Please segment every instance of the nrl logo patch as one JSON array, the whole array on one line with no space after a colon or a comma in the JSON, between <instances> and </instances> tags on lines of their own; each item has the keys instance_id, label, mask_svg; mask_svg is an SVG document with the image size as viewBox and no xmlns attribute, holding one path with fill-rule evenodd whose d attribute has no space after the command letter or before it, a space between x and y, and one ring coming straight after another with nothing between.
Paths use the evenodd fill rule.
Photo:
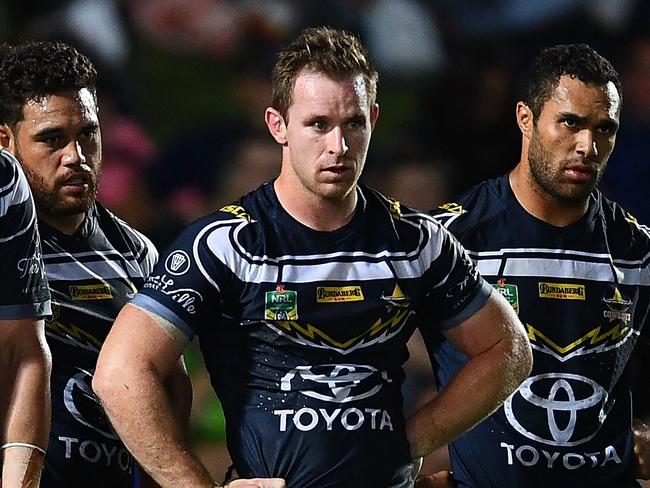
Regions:
<instances>
[{"instance_id":1,"label":"nrl logo patch","mask_svg":"<svg viewBox=\"0 0 650 488\"><path fill-rule=\"evenodd\" d=\"M506 284L504 280L498 280L497 284L492 284L493 288L501 294L508 302L513 308L518 315L519 313L519 306L518 289L517 285L510 284Z\"/></svg>"},{"instance_id":2,"label":"nrl logo patch","mask_svg":"<svg viewBox=\"0 0 650 488\"><path fill-rule=\"evenodd\" d=\"M72 299L76 301L113 299L113 295L110 286L106 284L98 284L94 285L69 285L69 294Z\"/></svg>"},{"instance_id":3,"label":"nrl logo patch","mask_svg":"<svg viewBox=\"0 0 650 488\"><path fill-rule=\"evenodd\" d=\"M265 320L298 320L297 299L297 291L285 290L284 285L278 285L275 291L266 292L265 297Z\"/></svg>"},{"instance_id":4,"label":"nrl logo patch","mask_svg":"<svg viewBox=\"0 0 650 488\"><path fill-rule=\"evenodd\" d=\"M354 301L364 301L364 296L360 286L348 286L346 287L317 287L317 303L349 302Z\"/></svg>"},{"instance_id":5,"label":"nrl logo patch","mask_svg":"<svg viewBox=\"0 0 650 488\"><path fill-rule=\"evenodd\" d=\"M585 285L570 284L558 283L538 282L538 287L539 297L542 298L558 299L563 300L586 300Z\"/></svg>"}]
</instances>

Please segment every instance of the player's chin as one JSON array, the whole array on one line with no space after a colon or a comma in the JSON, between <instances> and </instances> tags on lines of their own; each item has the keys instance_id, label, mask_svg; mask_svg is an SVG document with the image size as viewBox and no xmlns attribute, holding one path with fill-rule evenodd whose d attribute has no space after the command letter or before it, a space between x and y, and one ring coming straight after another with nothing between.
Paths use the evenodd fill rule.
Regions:
<instances>
[{"instance_id":1,"label":"player's chin","mask_svg":"<svg viewBox=\"0 0 650 488\"><path fill-rule=\"evenodd\" d=\"M566 200L573 201L582 201L587 198L595 189L597 185L595 178L591 180L579 183L575 183L566 185L563 192Z\"/></svg>"},{"instance_id":2,"label":"player's chin","mask_svg":"<svg viewBox=\"0 0 650 488\"><path fill-rule=\"evenodd\" d=\"M86 195L79 198L69 198L60 199L53 210L53 213L59 215L72 215L84 213L88 211L94 202L94 199L92 195Z\"/></svg>"},{"instance_id":3,"label":"player's chin","mask_svg":"<svg viewBox=\"0 0 650 488\"><path fill-rule=\"evenodd\" d=\"M319 192L322 197L329 200L342 200L348 197L354 190L356 186L354 182L347 181L349 182L324 182L319 185Z\"/></svg>"}]
</instances>

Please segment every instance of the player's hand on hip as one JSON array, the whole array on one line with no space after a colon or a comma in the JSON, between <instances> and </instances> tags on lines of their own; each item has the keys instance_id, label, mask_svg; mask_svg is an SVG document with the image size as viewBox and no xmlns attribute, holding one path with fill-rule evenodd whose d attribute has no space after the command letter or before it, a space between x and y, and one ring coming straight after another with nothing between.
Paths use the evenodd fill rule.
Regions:
<instances>
[{"instance_id":1,"label":"player's hand on hip","mask_svg":"<svg viewBox=\"0 0 650 488\"><path fill-rule=\"evenodd\" d=\"M635 419L633 429L633 433L634 451L636 459L636 478L646 480L650 479L650 427L642 421Z\"/></svg>"},{"instance_id":2,"label":"player's hand on hip","mask_svg":"<svg viewBox=\"0 0 650 488\"><path fill-rule=\"evenodd\" d=\"M425 475L418 477L415 483L415 488L453 488L452 477L450 471L441 471L431 475Z\"/></svg>"},{"instance_id":3,"label":"player's hand on hip","mask_svg":"<svg viewBox=\"0 0 650 488\"><path fill-rule=\"evenodd\" d=\"M279 478L256 478L254 479L239 479L231 481L225 485L225 488L286 488L286 484L284 480Z\"/></svg>"}]
</instances>

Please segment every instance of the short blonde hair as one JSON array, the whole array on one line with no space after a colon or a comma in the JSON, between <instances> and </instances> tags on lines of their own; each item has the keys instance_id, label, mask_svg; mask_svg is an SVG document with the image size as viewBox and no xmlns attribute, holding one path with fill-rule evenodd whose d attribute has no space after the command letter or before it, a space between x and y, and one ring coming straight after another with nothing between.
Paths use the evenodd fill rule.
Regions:
<instances>
[{"instance_id":1,"label":"short blonde hair","mask_svg":"<svg viewBox=\"0 0 650 488\"><path fill-rule=\"evenodd\" d=\"M361 74L365 81L369 107L375 104L377 94L378 74L365 48L357 37L347 32L327 27L319 27L304 29L296 39L280 52L272 73L272 106L286 119L289 108L292 103L293 90L296 78L304 68L323 73L334 79L343 79Z\"/></svg>"}]
</instances>

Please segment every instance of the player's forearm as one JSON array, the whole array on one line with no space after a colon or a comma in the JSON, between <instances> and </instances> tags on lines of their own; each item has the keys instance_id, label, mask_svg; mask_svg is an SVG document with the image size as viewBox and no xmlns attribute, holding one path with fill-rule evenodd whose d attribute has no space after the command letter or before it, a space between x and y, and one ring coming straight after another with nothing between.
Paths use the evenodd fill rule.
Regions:
<instances>
[{"instance_id":1,"label":"player's forearm","mask_svg":"<svg viewBox=\"0 0 650 488\"><path fill-rule=\"evenodd\" d=\"M641 419L635 418L633 422L633 431L634 453L636 461L636 470L635 474L636 478L646 480L650 479L650 427L645 419Z\"/></svg>"},{"instance_id":2,"label":"player's forearm","mask_svg":"<svg viewBox=\"0 0 650 488\"><path fill-rule=\"evenodd\" d=\"M44 454L40 451L31 447L21 446L4 449L4 459L2 469L1 488L38 488L43 467Z\"/></svg>"},{"instance_id":3,"label":"player's forearm","mask_svg":"<svg viewBox=\"0 0 650 488\"><path fill-rule=\"evenodd\" d=\"M192 387L190 379L184 364L182 355L178 361L176 366L165 381L164 385L171 407L173 413L181 430L184 440L187 441L189 434L189 426L192 404Z\"/></svg>"},{"instance_id":4,"label":"player's forearm","mask_svg":"<svg viewBox=\"0 0 650 488\"><path fill-rule=\"evenodd\" d=\"M4 434L0 440L3 450L4 460L2 468L2 487L7 488L38 487L49 433L51 413L49 388L50 374L50 361L49 352L43 341L28 351L22 351L12 358L16 366L9 369L14 371L13 392L6 397L12 399L5 413Z\"/></svg>"},{"instance_id":5,"label":"player's forearm","mask_svg":"<svg viewBox=\"0 0 650 488\"><path fill-rule=\"evenodd\" d=\"M407 420L407 437L411 446L411 454L413 458L426 456L434 450L452 440L475 425L497 409L527 376L532 365L532 358L529 346L524 337L516 336L509 340L504 339L488 350L472 358L440 392L436 398L424 406Z\"/></svg>"},{"instance_id":6,"label":"player's forearm","mask_svg":"<svg viewBox=\"0 0 650 488\"><path fill-rule=\"evenodd\" d=\"M182 486L188 486L200 488L213 486L213 481L201 463L186 447L183 432L171 409L168 397L163 384L154 371L145 369L138 369L129 363L113 368L103 368L99 364L93 383L93 387L100 398L115 429L127 447L142 466L160 486L172 488Z\"/></svg>"}]
</instances>

